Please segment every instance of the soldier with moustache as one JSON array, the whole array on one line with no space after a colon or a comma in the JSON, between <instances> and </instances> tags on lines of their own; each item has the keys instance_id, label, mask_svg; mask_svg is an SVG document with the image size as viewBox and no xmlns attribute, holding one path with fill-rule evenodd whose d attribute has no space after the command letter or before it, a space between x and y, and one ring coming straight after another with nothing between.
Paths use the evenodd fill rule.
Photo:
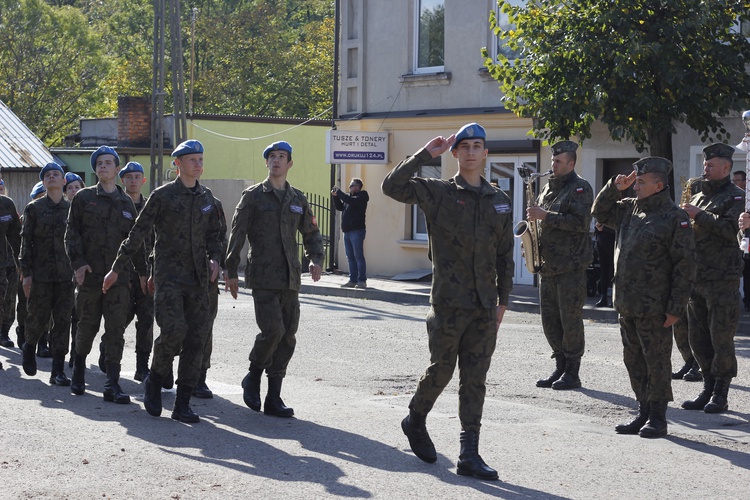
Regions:
<instances>
[{"instance_id":1,"label":"soldier with moustache","mask_svg":"<svg viewBox=\"0 0 750 500\"><path fill-rule=\"evenodd\" d=\"M586 269L593 259L593 249L590 235L591 209L593 201L593 191L589 183L575 172L577 144L571 141L560 141L552 146L552 164L553 174L537 198L537 205L527 208L527 218L540 220L539 249L543 264L539 273L539 285L541 316L544 333L551 348L556 366L550 377L536 381L537 387L565 390L581 387L579 372L585 344L582 312L587 294L586 283Z\"/></svg>"},{"instance_id":2,"label":"soldier with moustache","mask_svg":"<svg viewBox=\"0 0 750 500\"><path fill-rule=\"evenodd\" d=\"M737 362L735 353L734 338L739 319L739 283L743 268L742 253L737 242L738 220L744 208L744 192L732 183L730 176L732 172L734 148L726 144L716 143L704 148L704 180L701 185L701 191L692 196L689 203L681 206L691 218L695 239L697 266L697 273L688 308L689 336L690 347L703 373L704 390L693 400L685 401L681 407L690 410L702 410L707 413L721 413L728 409L728 392L731 379L737 376Z\"/></svg>"},{"instance_id":3,"label":"soldier with moustache","mask_svg":"<svg viewBox=\"0 0 750 500\"><path fill-rule=\"evenodd\" d=\"M619 425L614 429L621 434L637 434L645 438L656 438L667 434L666 412L669 401L673 400L671 381L672 326L678 321L686 309L695 270L694 241L687 214L673 203L668 190L668 175L672 168L671 161L660 157L648 157L634 163L634 171L629 175L620 175L610 180L597 197L593 207L593 216L600 222L617 230L617 240L615 256L614 307L618 312L623 346L623 358L639 408L639 415L628 424ZM622 192L632 186L637 198L622 198Z\"/></svg>"}]
</instances>

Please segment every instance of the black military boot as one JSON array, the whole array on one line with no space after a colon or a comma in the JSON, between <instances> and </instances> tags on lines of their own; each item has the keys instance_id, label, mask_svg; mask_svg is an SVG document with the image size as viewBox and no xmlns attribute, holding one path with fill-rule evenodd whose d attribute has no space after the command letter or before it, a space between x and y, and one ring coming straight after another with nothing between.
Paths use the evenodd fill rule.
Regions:
<instances>
[{"instance_id":1,"label":"black military boot","mask_svg":"<svg viewBox=\"0 0 750 500\"><path fill-rule=\"evenodd\" d=\"M189 404L192 391L192 388L186 385L178 384L176 392L176 395L174 407L171 418L184 423L198 423L200 420L199 416L192 411Z\"/></svg>"},{"instance_id":2,"label":"black military boot","mask_svg":"<svg viewBox=\"0 0 750 500\"><path fill-rule=\"evenodd\" d=\"M649 417L645 425L640 429L639 433L640 437L647 438L657 438L667 435L667 427L666 414L668 403L667 401L649 401Z\"/></svg>"},{"instance_id":3,"label":"black military boot","mask_svg":"<svg viewBox=\"0 0 750 500\"><path fill-rule=\"evenodd\" d=\"M410 447L416 456L420 459L428 463L435 463L437 459L436 450L426 428L426 415L420 415L410 409L409 415L402 420L401 425L402 430L409 440Z\"/></svg>"},{"instance_id":4,"label":"black military boot","mask_svg":"<svg viewBox=\"0 0 750 500\"><path fill-rule=\"evenodd\" d=\"M686 362L680 370L672 373L671 378L675 380L679 380L683 378L683 376L689 372L693 366L694 362L695 361L688 361L690 362Z\"/></svg>"},{"instance_id":5,"label":"black military boot","mask_svg":"<svg viewBox=\"0 0 750 500\"><path fill-rule=\"evenodd\" d=\"M64 371L64 367L65 363L64 355L54 355L52 359L52 368L49 382L51 385L66 386L71 386L71 381L66 375Z\"/></svg>"},{"instance_id":6,"label":"black military boot","mask_svg":"<svg viewBox=\"0 0 750 500\"><path fill-rule=\"evenodd\" d=\"M243 399L246 405L251 409L257 412L259 412L261 408L260 387L263 370L251 364L248 374L243 379L241 385L243 389Z\"/></svg>"},{"instance_id":7,"label":"black military boot","mask_svg":"<svg viewBox=\"0 0 750 500\"><path fill-rule=\"evenodd\" d=\"M164 389L169 390L173 388L174 386L174 380L173 369L170 365L170 367L169 371L166 376L160 378L162 382L160 386Z\"/></svg>"},{"instance_id":8,"label":"black military boot","mask_svg":"<svg viewBox=\"0 0 750 500\"><path fill-rule=\"evenodd\" d=\"M98 366L103 373L107 374L106 354L104 342L102 338L99 345L99 349Z\"/></svg>"},{"instance_id":9,"label":"black military boot","mask_svg":"<svg viewBox=\"0 0 750 500\"><path fill-rule=\"evenodd\" d=\"M0 346L10 348L14 347L14 343L9 337L9 333L11 325L7 324L3 324L0 328Z\"/></svg>"},{"instance_id":10,"label":"black military boot","mask_svg":"<svg viewBox=\"0 0 750 500\"><path fill-rule=\"evenodd\" d=\"M106 365L107 371L107 377L104 388L103 395L104 401L113 402L120 404L130 404L130 399L129 395L123 392L119 382L121 366L120 364L110 363Z\"/></svg>"},{"instance_id":11,"label":"black military boot","mask_svg":"<svg viewBox=\"0 0 750 500\"><path fill-rule=\"evenodd\" d=\"M536 382L536 386L542 388L551 388L553 383L559 379L563 374L565 370L566 364L566 358L562 356L555 357L556 368L549 377L545 379L541 379Z\"/></svg>"},{"instance_id":12,"label":"black military boot","mask_svg":"<svg viewBox=\"0 0 750 500\"><path fill-rule=\"evenodd\" d=\"M709 402L704 406L704 412L709 413L722 413L728 409L728 402L727 397L731 379L729 378L717 378L715 381L713 392Z\"/></svg>"},{"instance_id":13,"label":"black military boot","mask_svg":"<svg viewBox=\"0 0 750 500\"><path fill-rule=\"evenodd\" d=\"M149 361L150 353L137 351L136 354L136 370L134 376L134 380L139 381L143 381L148 376L149 370Z\"/></svg>"},{"instance_id":14,"label":"black military boot","mask_svg":"<svg viewBox=\"0 0 750 500\"><path fill-rule=\"evenodd\" d=\"M36 346L24 342L22 346L22 366L23 370L27 375L32 376L36 375L37 371L37 364L35 354Z\"/></svg>"},{"instance_id":15,"label":"black military boot","mask_svg":"<svg viewBox=\"0 0 750 500\"><path fill-rule=\"evenodd\" d=\"M457 474L464 476L472 476L480 479L489 480L498 480L498 475L497 471L486 464L478 452L479 431L462 431L460 435L460 453L457 465Z\"/></svg>"},{"instance_id":16,"label":"black military boot","mask_svg":"<svg viewBox=\"0 0 750 500\"><path fill-rule=\"evenodd\" d=\"M16 345L20 348L22 348L22 347L25 342L25 327L21 325L17 325L16 330L17 341Z\"/></svg>"},{"instance_id":17,"label":"black military boot","mask_svg":"<svg viewBox=\"0 0 750 500\"><path fill-rule=\"evenodd\" d=\"M264 413L267 415L285 418L290 418L294 416L294 412L293 408L287 407L284 403L280 396L281 386L282 388L283 377L268 377L268 391L264 402L263 409Z\"/></svg>"},{"instance_id":18,"label":"black military boot","mask_svg":"<svg viewBox=\"0 0 750 500\"><path fill-rule=\"evenodd\" d=\"M72 373L71 392L75 395L83 395L85 391L85 383L86 357L76 354Z\"/></svg>"},{"instance_id":19,"label":"black military boot","mask_svg":"<svg viewBox=\"0 0 750 500\"><path fill-rule=\"evenodd\" d=\"M37 344L36 351L36 356L44 358L51 358L52 356L48 346L49 336L49 332L44 332L44 333Z\"/></svg>"},{"instance_id":20,"label":"black military boot","mask_svg":"<svg viewBox=\"0 0 750 500\"><path fill-rule=\"evenodd\" d=\"M638 434L640 430L646 423L649 417L650 406L650 402L646 401L639 401L639 414L630 423L617 425L614 430L620 434Z\"/></svg>"},{"instance_id":21,"label":"black military boot","mask_svg":"<svg viewBox=\"0 0 750 500\"><path fill-rule=\"evenodd\" d=\"M202 369L198 383L192 390L192 396L199 398L206 399L213 398L213 394L211 390L207 387L206 381L207 371Z\"/></svg>"},{"instance_id":22,"label":"black military boot","mask_svg":"<svg viewBox=\"0 0 750 500\"><path fill-rule=\"evenodd\" d=\"M700 370L698 363L694 361L691 367L688 372L683 375L682 379L686 381L699 381L703 380L703 376Z\"/></svg>"},{"instance_id":23,"label":"black military boot","mask_svg":"<svg viewBox=\"0 0 750 500\"><path fill-rule=\"evenodd\" d=\"M715 379L709 374L704 374L703 379L704 385L703 389L696 399L685 401L681 405L683 409L692 410L703 410L710 400L714 389Z\"/></svg>"},{"instance_id":24,"label":"black military boot","mask_svg":"<svg viewBox=\"0 0 750 500\"><path fill-rule=\"evenodd\" d=\"M571 358L566 360L566 364L564 373L559 379L552 384L552 389L557 390L568 390L578 388L582 386L579 376L580 362L580 358L575 359Z\"/></svg>"},{"instance_id":25,"label":"black military boot","mask_svg":"<svg viewBox=\"0 0 750 500\"><path fill-rule=\"evenodd\" d=\"M144 407L149 414L157 417L161 415L162 409L161 388L162 390L162 375L157 374L152 368L143 383L144 387Z\"/></svg>"}]
</instances>

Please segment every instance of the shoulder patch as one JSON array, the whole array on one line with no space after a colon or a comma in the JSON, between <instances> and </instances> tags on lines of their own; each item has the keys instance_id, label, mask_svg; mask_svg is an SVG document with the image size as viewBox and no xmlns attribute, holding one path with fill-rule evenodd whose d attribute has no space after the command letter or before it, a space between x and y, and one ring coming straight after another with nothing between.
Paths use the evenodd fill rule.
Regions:
<instances>
[{"instance_id":1,"label":"shoulder patch","mask_svg":"<svg viewBox=\"0 0 750 500\"><path fill-rule=\"evenodd\" d=\"M122 214L126 219L132 220L133 219L133 215L130 211L124 210L123 209Z\"/></svg>"},{"instance_id":2,"label":"shoulder patch","mask_svg":"<svg viewBox=\"0 0 750 500\"><path fill-rule=\"evenodd\" d=\"M213 206L213 204L207 204L201 208L202 213L206 214L210 212L212 210Z\"/></svg>"},{"instance_id":3,"label":"shoulder patch","mask_svg":"<svg viewBox=\"0 0 750 500\"><path fill-rule=\"evenodd\" d=\"M511 208L509 204L505 203L501 203L499 204L495 204L494 206L496 213L509 213L511 212Z\"/></svg>"},{"instance_id":4,"label":"shoulder patch","mask_svg":"<svg viewBox=\"0 0 750 500\"><path fill-rule=\"evenodd\" d=\"M7 222L12 220L13 218L14 217L10 214L5 215L1 216L0 217L0 222Z\"/></svg>"},{"instance_id":5,"label":"shoulder patch","mask_svg":"<svg viewBox=\"0 0 750 500\"><path fill-rule=\"evenodd\" d=\"M290 205L290 210L294 213L299 214L303 214L303 210L302 206L296 205Z\"/></svg>"},{"instance_id":6,"label":"shoulder patch","mask_svg":"<svg viewBox=\"0 0 750 500\"><path fill-rule=\"evenodd\" d=\"M734 197L735 202L737 200L743 200L744 198L744 196L740 195L738 195Z\"/></svg>"},{"instance_id":7,"label":"shoulder patch","mask_svg":"<svg viewBox=\"0 0 750 500\"><path fill-rule=\"evenodd\" d=\"M584 192L584 188L582 187L577 187L576 190L577 193L582 193Z\"/></svg>"},{"instance_id":8,"label":"shoulder patch","mask_svg":"<svg viewBox=\"0 0 750 500\"><path fill-rule=\"evenodd\" d=\"M689 221L684 221L684 220L680 222L680 226L683 228L687 228L691 226L690 225Z\"/></svg>"}]
</instances>

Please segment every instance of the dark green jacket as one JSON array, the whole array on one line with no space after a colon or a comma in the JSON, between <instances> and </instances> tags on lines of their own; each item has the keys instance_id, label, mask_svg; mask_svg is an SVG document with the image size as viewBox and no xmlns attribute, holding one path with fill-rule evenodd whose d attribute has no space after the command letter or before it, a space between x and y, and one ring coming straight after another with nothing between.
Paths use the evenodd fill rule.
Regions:
<instances>
[{"instance_id":1,"label":"dark green jacket","mask_svg":"<svg viewBox=\"0 0 750 500\"><path fill-rule=\"evenodd\" d=\"M418 205L426 215L429 243L429 254L433 267L433 277L430 302L440 306L462 308L494 308L497 304L508 305L514 271L513 254L514 247L512 209L511 201L505 193L482 178L482 186L478 189L469 186L459 174L449 180L413 177L420 167L431 159L431 154L423 148L415 155L400 163L387 175L382 184L383 193L400 202Z\"/></svg>"},{"instance_id":2,"label":"dark green jacket","mask_svg":"<svg viewBox=\"0 0 750 500\"><path fill-rule=\"evenodd\" d=\"M593 216L601 223L617 230L617 240L615 253L614 308L623 316L643 317L647 316L664 317L666 313L679 317L685 313L695 274L695 245L688 215L674 204L667 189L641 200L630 198L620 199L621 194L611 179L597 197L593 207Z\"/></svg>"},{"instance_id":3,"label":"dark green jacket","mask_svg":"<svg viewBox=\"0 0 750 500\"><path fill-rule=\"evenodd\" d=\"M19 254L20 244L21 222L14 202L8 197L0 195L0 267L16 266L16 260ZM2 243L4 238L8 244Z\"/></svg>"},{"instance_id":4,"label":"dark green jacket","mask_svg":"<svg viewBox=\"0 0 750 500\"><path fill-rule=\"evenodd\" d=\"M24 277L32 277L35 282L42 282L46 283L71 281L73 277L73 272L66 252L64 239L70 203L63 198L59 203L55 203L46 195L29 203L24 210L21 238L20 261L21 270Z\"/></svg>"},{"instance_id":5,"label":"dark green jacket","mask_svg":"<svg viewBox=\"0 0 750 500\"><path fill-rule=\"evenodd\" d=\"M227 271L230 279L237 278L241 252L247 238L250 245L245 276L249 287L255 289L286 290L299 290L301 285L301 265L299 260L296 239L297 231L302 235L306 257L315 264L323 266L324 250L322 238L315 218L303 193L286 182L283 202L279 199L268 179L260 183L252 186L243 191L232 220L226 260Z\"/></svg>"}]
</instances>

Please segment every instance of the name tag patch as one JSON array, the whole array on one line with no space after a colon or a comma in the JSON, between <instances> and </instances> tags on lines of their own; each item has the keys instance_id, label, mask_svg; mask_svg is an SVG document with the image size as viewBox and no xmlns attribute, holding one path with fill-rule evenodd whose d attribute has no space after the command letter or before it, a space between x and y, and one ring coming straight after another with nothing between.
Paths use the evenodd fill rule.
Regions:
<instances>
[{"instance_id":1,"label":"name tag patch","mask_svg":"<svg viewBox=\"0 0 750 500\"><path fill-rule=\"evenodd\" d=\"M495 204L494 206L496 213L507 213L511 212L511 208L509 204Z\"/></svg>"},{"instance_id":2,"label":"name tag patch","mask_svg":"<svg viewBox=\"0 0 750 500\"><path fill-rule=\"evenodd\" d=\"M299 214L303 214L303 210L301 206L295 205L291 205L290 208L293 213Z\"/></svg>"},{"instance_id":3,"label":"name tag patch","mask_svg":"<svg viewBox=\"0 0 750 500\"><path fill-rule=\"evenodd\" d=\"M207 205L201 208L201 211L205 214L209 213L212 209L212 205L210 204Z\"/></svg>"},{"instance_id":4,"label":"name tag patch","mask_svg":"<svg viewBox=\"0 0 750 500\"><path fill-rule=\"evenodd\" d=\"M127 219L132 220L133 218L133 214L128 211L123 210L122 213L123 216Z\"/></svg>"},{"instance_id":5,"label":"name tag patch","mask_svg":"<svg viewBox=\"0 0 750 500\"><path fill-rule=\"evenodd\" d=\"M4 216L0 216L0 222L7 222L12 220L12 215L2 215Z\"/></svg>"}]
</instances>

